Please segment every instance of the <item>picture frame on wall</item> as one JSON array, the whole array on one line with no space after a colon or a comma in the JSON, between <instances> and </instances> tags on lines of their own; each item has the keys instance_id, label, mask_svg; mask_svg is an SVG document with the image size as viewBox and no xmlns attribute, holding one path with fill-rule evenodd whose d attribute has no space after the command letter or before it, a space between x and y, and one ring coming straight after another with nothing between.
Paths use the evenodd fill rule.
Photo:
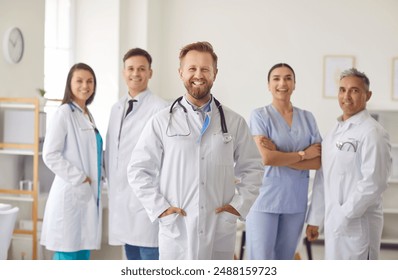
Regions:
<instances>
[{"instance_id":1,"label":"picture frame on wall","mask_svg":"<svg viewBox=\"0 0 398 280\"><path fill-rule=\"evenodd\" d=\"M394 100L398 100L398 57L394 57L392 61L392 99Z\"/></svg>"},{"instance_id":2,"label":"picture frame on wall","mask_svg":"<svg viewBox=\"0 0 398 280\"><path fill-rule=\"evenodd\" d=\"M355 66L355 57L350 55L324 55L323 68L324 66L323 73L323 96L326 98L337 98L339 84L339 80L341 72L347 69L351 68Z\"/></svg>"}]
</instances>

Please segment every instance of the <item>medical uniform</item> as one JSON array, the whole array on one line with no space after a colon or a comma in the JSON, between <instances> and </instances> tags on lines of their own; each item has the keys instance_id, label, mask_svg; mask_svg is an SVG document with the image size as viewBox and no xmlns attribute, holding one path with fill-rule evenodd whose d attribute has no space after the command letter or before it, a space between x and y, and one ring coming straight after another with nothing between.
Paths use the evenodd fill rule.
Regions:
<instances>
[{"instance_id":1,"label":"medical uniform","mask_svg":"<svg viewBox=\"0 0 398 280\"><path fill-rule=\"evenodd\" d=\"M246 221L246 231L248 254L248 259L293 259L296 247L301 236L307 207L309 175L309 170L299 170L283 166L264 166L265 171L259 195L251 209ZM294 107L291 128L277 110L271 104L254 110L251 115L250 126L252 135L263 135L272 140L280 152L298 152L313 144L322 142L314 117L310 112Z\"/></svg>"},{"instance_id":2,"label":"medical uniform","mask_svg":"<svg viewBox=\"0 0 398 280\"><path fill-rule=\"evenodd\" d=\"M307 221L308 224L322 226L324 223L325 247L325 259L378 259L379 255L382 229L383 223L382 194L387 188L387 182L391 168L391 148L388 134L380 124L370 116L366 109L344 121L339 118L336 124L326 136L322 144L322 170L318 171L316 175L312 200Z\"/></svg>"},{"instance_id":3,"label":"medical uniform","mask_svg":"<svg viewBox=\"0 0 398 280\"><path fill-rule=\"evenodd\" d=\"M227 204L231 205L245 218L257 195L263 172L260 156L244 119L224 106L225 119L229 135L223 136L220 123L220 114L213 100L210 104L210 112L205 113L210 119L204 121L200 112L194 111L192 106L183 98L180 105L176 104L171 115L169 107L161 111L152 118L144 129L132 155L128 170L128 180L153 222L159 222L159 243L160 259L233 259L235 245L237 216L226 212L216 214L215 209ZM158 219L159 215L171 206L183 208L187 215L172 214ZM185 114L182 105L187 109ZM203 126L208 120L208 125Z\"/></svg>"},{"instance_id":4,"label":"medical uniform","mask_svg":"<svg viewBox=\"0 0 398 280\"><path fill-rule=\"evenodd\" d=\"M51 187L45 210L41 239L40 243L50 250L60 252L73 252L96 249L100 249L101 237L101 230L102 210L100 190L101 184L102 140L95 125L76 103L61 105L53 115L49 125L43 147L43 161L56 176ZM91 178L91 184L83 182L87 177ZM87 252L83 251L81 255L87 256Z\"/></svg>"},{"instance_id":5,"label":"medical uniform","mask_svg":"<svg viewBox=\"0 0 398 280\"><path fill-rule=\"evenodd\" d=\"M108 127L105 156L108 184L109 206L109 245L123 245L128 244L137 246L152 247L158 247L158 227L157 223L152 223L149 218L141 203L137 198L130 186L127 180L127 165L130 160L132 151L136 144L144 126L152 116L160 110L167 106L167 102L154 95L148 90L136 95L132 113L131 111L125 118L126 110L125 106L131 97L127 94L118 101L113 107L111 113Z\"/></svg>"}]
</instances>

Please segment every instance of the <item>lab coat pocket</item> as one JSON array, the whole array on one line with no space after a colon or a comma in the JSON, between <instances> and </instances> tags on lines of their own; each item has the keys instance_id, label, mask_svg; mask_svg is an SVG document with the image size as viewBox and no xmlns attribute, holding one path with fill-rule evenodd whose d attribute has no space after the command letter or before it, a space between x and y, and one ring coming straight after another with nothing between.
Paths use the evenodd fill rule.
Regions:
<instances>
[{"instance_id":1,"label":"lab coat pocket","mask_svg":"<svg viewBox=\"0 0 398 280\"><path fill-rule=\"evenodd\" d=\"M231 136L224 136L221 132L219 133L214 133L212 139L212 160L215 165L233 165L234 161L233 156L234 152L233 148L234 146L234 142L233 138L230 139ZM224 138L228 138L229 141L228 141Z\"/></svg>"},{"instance_id":2,"label":"lab coat pocket","mask_svg":"<svg viewBox=\"0 0 398 280\"><path fill-rule=\"evenodd\" d=\"M341 208L341 206L340 206L336 209L335 214L336 219L337 217L336 224L336 231L335 231L338 236L349 236L351 237L360 236L365 233L362 232L361 218L352 218L350 219L345 216Z\"/></svg>"},{"instance_id":3,"label":"lab coat pocket","mask_svg":"<svg viewBox=\"0 0 398 280\"><path fill-rule=\"evenodd\" d=\"M226 252L230 251L234 251L235 242L236 234L236 229L238 216L225 211L218 214L218 219L216 232L214 240L214 245L215 251Z\"/></svg>"},{"instance_id":4,"label":"lab coat pocket","mask_svg":"<svg viewBox=\"0 0 398 280\"><path fill-rule=\"evenodd\" d=\"M174 239L180 236L180 231L177 224L177 219L179 218L179 214L175 213L168 215L159 219L159 236L163 238L170 239Z\"/></svg>"},{"instance_id":5,"label":"lab coat pocket","mask_svg":"<svg viewBox=\"0 0 398 280\"><path fill-rule=\"evenodd\" d=\"M224 211L218 214L219 216L220 214L220 220L222 220L226 222L226 223L230 223L234 225L236 225L238 217L239 216L237 216L226 211Z\"/></svg>"},{"instance_id":6,"label":"lab coat pocket","mask_svg":"<svg viewBox=\"0 0 398 280\"><path fill-rule=\"evenodd\" d=\"M352 172L353 167L354 168L356 152L350 151L344 151L338 150L336 158L336 164L335 166L338 173L339 174L344 174Z\"/></svg>"},{"instance_id":7,"label":"lab coat pocket","mask_svg":"<svg viewBox=\"0 0 398 280\"><path fill-rule=\"evenodd\" d=\"M340 226L338 230L338 234L341 236L358 237L362 236L364 234L362 231L361 218L357 218L349 219L345 218L345 222L343 222Z\"/></svg>"},{"instance_id":8,"label":"lab coat pocket","mask_svg":"<svg viewBox=\"0 0 398 280\"><path fill-rule=\"evenodd\" d=\"M93 195L90 184L88 182L75 186L74 187L74 192L75 198L77 202L86 203L93 197Z\"/></svg>"}]
</instances>

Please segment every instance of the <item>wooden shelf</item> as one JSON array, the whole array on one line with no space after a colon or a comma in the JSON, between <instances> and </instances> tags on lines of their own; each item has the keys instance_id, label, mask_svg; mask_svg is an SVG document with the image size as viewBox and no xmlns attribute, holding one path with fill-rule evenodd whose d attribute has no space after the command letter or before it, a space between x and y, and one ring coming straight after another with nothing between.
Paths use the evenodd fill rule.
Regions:
<instances>
[{"instance_id":1,"label":"wooden shelf","mask_svg":"<svg viewBox=\"0 0 398 280\"><path fill-rule=\"evenodd\" d=\"M31 156L33 157L33 164L32 168L33 178L32 190L30 191L15 189L0 189L0 200L5 200L29 202L31 203L31 218L33 226L32 230L27 230L15 229L13 234L24 235L28 235L32 236L32 259L38 259L38 246L36 241L38 238L37 232L38 212L39 170L39 166L40 146L41 142L40 135L40 102L38 98L12 98L0 97L0 111L15 110L21 110L21 112L29 111L33 111L33 139L31 144L9 143L0 142L0 155Z\"/></svg>"},{"instance_id":2,"label":"wooden shelf","mask_svg":"<svg viewBox=\"0 0 398 280\"><path fill-rule=\"evenodd\" d=\"M398 184L398 178L392 177L390 179L389 177L388 183L391 184Z\"/></svg>"},{"instance_id":3,"label":"wooden shelf","mask_svg":"<svg viewBox=\"0 0 398 280\"><path fill-rule=\"evenodd\" d=\"M382 236L381 243L384 244L391 244L398 245L398 239L396 238L383 238Z\"/></svg>"},{"instance_id":4,"label":"wooden shelf","mask_svg":"<svg viewBox=\"0 0 398 280\"><path fill-rule=\"evenodd\" d=\"M33 103L29 103L32 101L27 99L25 100L29 102L27 103L10 102L4 103L0 103L0 108L3 108L8 109L6 108L13 109L35 109L35 105ZM4 98L0 98L0 102L2 102L2 99Z\"/></svg>"},{"instance_id":5,"label":"wooden shelf","mask_svg":"<svg viewBox=\"0 0 398 280\"><path fill-rule=\"evenodd\" d=\"M0 200L9 201L16 201L29 202L33 202L34 200L32 196L18 195L20 196L14 196L0 195Z\"/></svg>"},{"instance_id":6,"label":"wooden shelf","mask_svg":"<svg viewBox=\"0 0 398 280\"><path fill-rule=\"evenodd\" d=\"M384 208L383 211L384 214L398 214L398 208Z\"/></svg>"},{"instance_id":7,"label":"wooden shelf","mask_svg":"<svg viewBox=\"0 0 398 280\"><path fill-rule=\"evenodd\" d=\"M8 149L0 149L0 154L11 155L20 155L33 156L34 154L35 153L31 150L15 149L10 149L6 148ZM41 155L41 152L39 152L39 155Z\"/></svg>"}]
</instances>

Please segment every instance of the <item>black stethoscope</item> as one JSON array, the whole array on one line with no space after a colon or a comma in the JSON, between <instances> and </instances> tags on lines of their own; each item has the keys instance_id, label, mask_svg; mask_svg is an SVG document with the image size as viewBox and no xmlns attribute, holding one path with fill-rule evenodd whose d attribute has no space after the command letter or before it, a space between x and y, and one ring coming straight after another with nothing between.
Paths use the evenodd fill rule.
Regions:
<instances>
[{"instance_id":1,"label":"black stethoscope","mask_svg":"<svg viewBox=\"0 0 398 280\"><path fill-rule=\"evenodd\" d=\"M185 106L181 104L181 99L182 101L183 96L181 96L174 101L170 107L169 114L169 122L166 131L166 135L170 137L179 136L189 136L191 133L187 113L188 115L188 112ZM183 109L186 119L188 128L188 132L184 133L181 133L169 134L169 129L171 121L171 116L173 113L174 106L177 104ZM212 97L219 111L220 115L221 131L222 129L223 139L224 143L228 143L232 140L232 136L228 133L227 125L226 124L224 112L221 104L216 98Z\"/></svg>"}]
</instances>

